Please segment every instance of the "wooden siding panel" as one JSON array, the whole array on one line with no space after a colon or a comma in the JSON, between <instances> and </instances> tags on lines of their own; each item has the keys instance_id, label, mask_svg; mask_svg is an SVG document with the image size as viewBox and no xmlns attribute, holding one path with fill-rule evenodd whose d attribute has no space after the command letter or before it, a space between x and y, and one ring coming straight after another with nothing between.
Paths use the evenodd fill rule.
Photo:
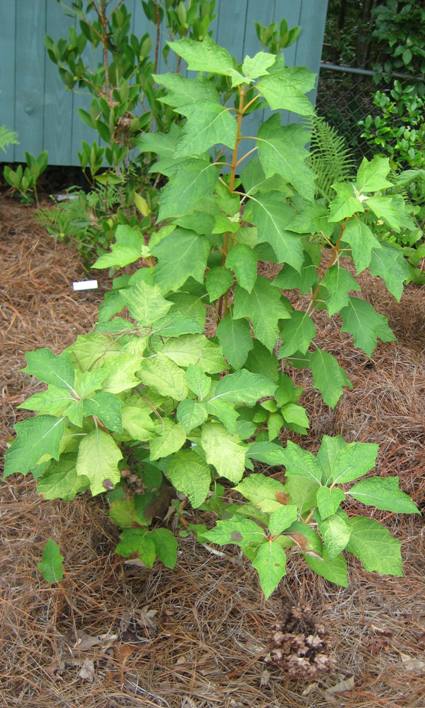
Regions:
<instances>
[{"instance_id":1,"label":"wooden siding panel","mask_svg":"<svg viewBox=\"0 0 425 708\"><path fill-rule=\"evenodd\" d=\"M9 2L0 3L0 45L1 49L0 66L0 124L5 126L10 129L15 129L16 124L15 117L15 79L16 75L15 58L15 54L16 40L15 36L16 28L16 0L9 0ZM0 160L9 161L14 161L15 149L13 145L8 148L6 152L0 154Z\"/></svg>"},{"instance_id":2,"label":"wooden siding panel","mask_svg":"<svg viewBox=\"0 0 425 708\"><path fill-rule=\"evenodd\" d=\"M48 148L50 164L79 164L78 155L82 140L93 141L97 135L81 121L77 108L87 108L90 103L90 95L82 89L77 89L71 94L67 92L60 79L55 65L50 62L44 48L44 37L46 32L55 37L64 35L72 20L64 15L60 4L52 0L0 0L0 122L17 131L20 139L20 146L12 147L2 159L10 161L23 159L24 150L35 153ZM255 29L255 21L265 24L285 18L290 26L301 24L303 31L297 44L284 52L288 65L306 65L317 72L319 64L327 6L327 0L230 0L218 0L213 33L218 42L222 43L241 61L246 54L253 56L260 48ZM148 31L154 40L155 29L146 19L139 0L125 0L130 11L134 12L132 29L139 36ZM263 114L259 113L246 120L246 133L253 134ZM166 64L161 53L159 71L173 71L175 67L172 59ZM101 53L88 50L86 56L93 62L97 61ZM284 121L297 119L294 115L284 115ZM161 32L161 50L166 40L165 33Z\"/></svg>"},{"instance_id":3,"label":"wooden siding panel","mask_svg":"<svg viewBox=\"0 0 425 708\"><path fill-rule=\"evenodd\" d=\"M46 56L46 86L44 106L44 125L43 148L48 150L50 164L68 165L72 163L72 139L73 109L73 93L65 88L56 65ZM49 5L47 14L46 23L47 34L56 40L67 34L69 28L76 24L72 17L66 16L61 5L55 2Z\"/></svg>"}]
</instances>

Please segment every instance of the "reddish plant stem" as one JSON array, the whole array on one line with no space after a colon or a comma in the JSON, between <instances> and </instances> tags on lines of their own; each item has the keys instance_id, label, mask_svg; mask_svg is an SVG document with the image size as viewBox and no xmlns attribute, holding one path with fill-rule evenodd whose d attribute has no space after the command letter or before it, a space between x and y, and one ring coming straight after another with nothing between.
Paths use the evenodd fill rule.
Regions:
<instances>
[{"instance_id":1,"label":"reddish plant stem","mask_svg":"<svg viewBox=\"0 0 425 708\"><path fill-rule=\"evenodd\" d=\"M338 260L341 248L341 242L346 226L346 222L343 222L341 225L340 231L334 246L333 247L333 257L331 261L323 270L319 278L319 283L315 287L312 292L311 305L315 306L314 305L320 290L320 282L326 274L327 272Z\"/></svg>"}]
</instances>

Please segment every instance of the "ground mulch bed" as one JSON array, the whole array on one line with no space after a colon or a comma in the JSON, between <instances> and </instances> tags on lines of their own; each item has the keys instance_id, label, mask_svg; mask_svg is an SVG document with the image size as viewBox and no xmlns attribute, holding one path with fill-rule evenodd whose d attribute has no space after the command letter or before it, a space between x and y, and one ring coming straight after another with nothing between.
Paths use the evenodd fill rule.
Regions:
<instances>
[{"instance_id":1,"label":"ground mulch bed","mask_svg":"<svg viewBox=\"0 0 425 708\"><path fill-rule=\"evenodd\" d=\"M231 550L219 554L188 539L182 542L178 566L174 572L161 568L148 571L122 562L111 553L117 532L108 522L102 500L83 498L69 504L41 501L29 479L17 478L2 482L0 504L0 704L5 706L111 708L117 706L211 707L354 706L361 708L380 706L425 706L425 552L423 520L375 512L403 542L406 578L383 578L363 572L358 563L351 562L351 588L338 590L292 560L288 577L267 603L261 596L254 571ZM342 434L348 439L376 441L381 445L378 468L381 474L400 474L402 487L423 507L425 500L425 289L409 286L400 304L395 303L375 278L362 277L366 296L379 311L387 315L399 341L380 346L371 359L356 351L347 337L321 313L317 318L321 344L338 357L354 384L333 412L328 410L311 389L304 396L314 426L303 444L315 451L323 434ZM5 446L17 417L24 415L15 408L35 387L21 372L24 352L43 345L58 351L91 326L95 318L98 293L72 293L71 281L86 277L76 254L70 247L56 244L34 221L33 210L4 198L0 199L1 317L1 443ZM45 540L51 535L60 544L65 557L66 577L60 588L48 588L35 569ZM314 636L321 656L311 650L307 656L299 650ZM302 372L296 373L307 387L310 382ZM326 670L317 671L321 661Z\"/></svg>"}]
</instances>

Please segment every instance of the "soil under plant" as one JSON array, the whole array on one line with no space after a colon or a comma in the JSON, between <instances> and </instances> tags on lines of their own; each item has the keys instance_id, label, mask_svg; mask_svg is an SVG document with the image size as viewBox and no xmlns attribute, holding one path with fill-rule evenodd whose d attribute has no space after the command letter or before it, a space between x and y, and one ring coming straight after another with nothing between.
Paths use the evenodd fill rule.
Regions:
<instances>
[{"instance_id":1,"label":"soil under plant","mask_svg":"<svg viewBox=\"0 0 425 708\"><path fill-rule=\"evenodd\" d=\"M188 539L182 542L176 572L159 567L150 572L113 556L116 531L108 524L101 499L81 498L70 504L43 502L34 492L33 481L11 478L1 487L0 704L38 707L73 706L113 708L117 706L213 707L352 706L357 708L425 706L425 558L423 520L374 512L403 542L406 578L385 578L368 574L352 563L351 584L347 590L337 589L298 564L269 601L263 601L254 571L235 554L212 552ZM337 355L353 383L353 390L345 394L335 411L330 412L312 390L303 397L314 426L302 445L316 451L323 433L380 443L378 474L399 474L402 487L425 509L425 290L408 285L400 304L395 303L376 279L366 276L362 283L366 297L387 317L399 341L379 347L372 359L356 351L327 317L316 314L321 343L327 350ZM21 372L24 352L45 345L58 352L80 333L89 330L96 314L98 293L72 293L71 282L87 276L72 249L55 243L33 220L33 210L3 198L0 204L1 311L1 442L5 444L16 420L16 406L31 393L31 384ZM62 588L48 588L35 569L46 537L53 536L64 552L66 573Z\"/></svg>"}]
</instances>

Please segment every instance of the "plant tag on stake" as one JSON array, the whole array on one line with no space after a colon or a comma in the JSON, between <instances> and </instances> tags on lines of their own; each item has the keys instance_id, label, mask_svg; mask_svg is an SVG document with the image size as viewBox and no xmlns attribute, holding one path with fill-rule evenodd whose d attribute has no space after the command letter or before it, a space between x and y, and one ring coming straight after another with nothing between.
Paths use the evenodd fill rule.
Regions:
<instances>
[{"instance_id":1,"label":"plant tag on stake","mask_svg":"<svg viewBox=\"0 0 425 708\"><path fill-rule=\"evenodd\" d=\"M76 291L81 291L97 289L98 287L98 281L96 280L87 280L83 281L77 281L73 282L73 290Z\"/></svg>"}]
</instances>

